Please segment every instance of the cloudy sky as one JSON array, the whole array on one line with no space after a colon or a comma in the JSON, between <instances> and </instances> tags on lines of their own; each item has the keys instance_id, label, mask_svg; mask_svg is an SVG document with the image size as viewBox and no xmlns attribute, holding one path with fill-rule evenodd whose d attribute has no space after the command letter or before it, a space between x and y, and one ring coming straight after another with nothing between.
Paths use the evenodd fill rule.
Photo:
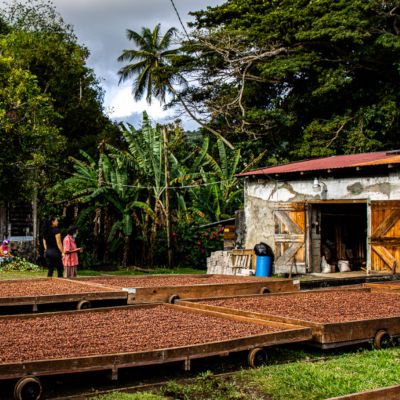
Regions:
<instances>
[{"instance_id":1,"label":"cloudy sky","mask_svg":"<svg viewBox=\"0 0 400 400\"><path fill-rule=\"evenodd\" d=\"M109 115L114 119L129 121L136 124L140 121L140 116L143 110L147 110L153 120L160 121L173 117L173 111L164 111L156 99L150 107L144 100L134 103L129 83L118 85L118 78L117 71L123 65L115 61L124 48L132 48L132 43L126 39L126 28L138 31L144 26L153 27L160 22L163 31L172 26L180 28L179 22L173 8L170 0L53 0L54 4L67 23L72 24L80 42L88 47L91 53L89 60L89 65L100 79L105 92L105 108ZM223 0L173 0L185 24L192 18L187 14L191 11L204 9L208 6L213 6L223 3ZM194 123L182 117L186 128L191 129L195 127Z\"/></svg>"}]
</instances>

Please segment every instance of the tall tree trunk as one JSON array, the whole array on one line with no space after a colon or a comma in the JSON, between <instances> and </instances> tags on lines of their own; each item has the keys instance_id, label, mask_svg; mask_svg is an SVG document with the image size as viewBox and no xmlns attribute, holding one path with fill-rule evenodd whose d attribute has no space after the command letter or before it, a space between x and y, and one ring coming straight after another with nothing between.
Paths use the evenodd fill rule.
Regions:
<instances>
[{"instance_id":1,"label":"tall tree trunk","mask_svg":"<svg viewBox=\"0 0 400 400\"><path fill-rule=\"evenodd\" d=\"M102 226L102 211L101 206L98 201L96 203L95 215L94 222L94 232L95 244L95 255L98 261L101 257L101 253L103 249ZM97 172L98 187L102 187L104 184L104 179L103 170L101 166ZM100 157L103 153L105 148L105 143L103 140L98 146Z\"/></svg>"},{"instance_id":2,"label":"tall tree trunk","mask_svg":"<svg viewBox=\"0 0 400 400\"><path fill-rule=\"evenodd\" d=\"M33 237L34 255L35 259L37 258L38 254L38 223L37 225L38 219L38 190L36 184L35 184L33 193L32 206L32 212L33 232Z\"/></svg>"},{"instance_id":3,"label":"tall tree trunk","mask_svg":"<svg viewBox=\"0 0 400 400\"><path fill-rule=\"evenodd\" d=\"M154 214L155 216L152 223L149 238L149 256L150 266L153 267L154 265L154 248L155 242L157 235L157 225L160 225L162 221L160 214L162 212L162 208L160 205L160 201L162 201L158 198L154 201L156 201L154 208Z\"/></svg>"},{"instance_id":4,"label":"tall tree trunk","mask_svg":"<svg viewBox=\"0 0 400 400\"><path fill-rule=\"evenodd\" d=\"M168 131L166 127L163 127L162 130L163 134L164 150L164 160L165 182L165 202L166 224L167 245L168 261L168 266L171 267L172 265L172 261L173 253L172 255L171 236L171 223L170 204L170 200L169 189L170 181L169 158L169 150L168 148L169 144L168 135Z\"/></svg>"},{"instance_id":5,"label":"tall tree trunk","mask_svg":"<svg viewBox=\"0 0 400 400\"><path fill-rule=\"evenodd\" d=\"M122 266L126 268L128 263L129 247L129 242L130 237L126 235L124 237L123 255L122 262Z\"/></svg>"},{"instance_id":6,"label":"tall tree trunk","mask_svg":"<svg viewBox=\"0 0 400 400\"><path fill-rule=\"evenodd\" d=\"M104 232L103 230L104 238L104 254L103 252L104 261L107 262L110 258L110 244L108 238L108 237L110 233L112 224L111 222L111 218L109 214L107 207L104 211Z\"/></svg>"}]
</instances>

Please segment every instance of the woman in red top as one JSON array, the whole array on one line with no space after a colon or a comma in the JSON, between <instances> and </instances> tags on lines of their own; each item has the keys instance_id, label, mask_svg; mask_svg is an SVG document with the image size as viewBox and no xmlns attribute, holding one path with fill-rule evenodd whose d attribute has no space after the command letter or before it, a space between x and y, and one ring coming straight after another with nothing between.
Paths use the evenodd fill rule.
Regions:
<instances>
[{"instance_id":1,"label":"woman in red top","mask_svg":"<svg viewBox=\"0 0 400 400\"><path fill-rule=\"evenodd\" d=\"M64 254L63 258L64 272L64 278L72 278L77 276L77 270L79 262L78 257L78 252L82 252L82 248L78 248L76 245L75 239L77 235L77 228L73 226L68 229L68 235L64 238L63 242Z\"/></svg>"}]
</instances>

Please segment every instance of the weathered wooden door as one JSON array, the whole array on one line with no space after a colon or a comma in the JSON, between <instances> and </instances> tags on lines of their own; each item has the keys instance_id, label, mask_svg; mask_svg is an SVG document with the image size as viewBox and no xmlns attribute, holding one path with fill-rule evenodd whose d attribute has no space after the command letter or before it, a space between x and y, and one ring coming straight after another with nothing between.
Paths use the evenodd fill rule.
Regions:
<instances>
[{"instance_id":1,"label":"weathered wooden door","mask_svg":"<svg viewBox=\"0 0 400 400\"><path fill-rule=\"evenodd\" d=\"M293 273L306 273L305 258L305 207L304 203L291 203L289 204L279 204L274 211L275 233L274 237L275 241L275 272L280 273L287 273L291 271Z\"/></svg>"},{"instance_id":2,"label":"weathered wooden door","mask_svg":"<svg viewBox=\"0 0 400 400\"><path fill-rule=\"evenodd\" d=\"M369 239L371 256L371 269L378 271L392 271L394 274L398 268L400 261L400 201L380 201L378 202L371 202L371 214L370 235Z\"/></svg>"}]
</instances>

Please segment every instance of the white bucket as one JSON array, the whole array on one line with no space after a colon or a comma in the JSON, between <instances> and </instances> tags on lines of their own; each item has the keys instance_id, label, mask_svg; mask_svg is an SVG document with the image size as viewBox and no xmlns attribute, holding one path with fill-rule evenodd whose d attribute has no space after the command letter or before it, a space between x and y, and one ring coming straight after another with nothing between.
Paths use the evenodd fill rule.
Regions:
<instances>
[{"instance_id":1,"label":"white bucket","mask_svg":"<svg viewBox=\"0 0 400 400\"><path fill-rule=\"evenodd\" d=\"M349 262L348 260L339 260L338 263L338 267L340 272L349 272L351 271L350 267Z\"/></svg>"}]
</instances>

